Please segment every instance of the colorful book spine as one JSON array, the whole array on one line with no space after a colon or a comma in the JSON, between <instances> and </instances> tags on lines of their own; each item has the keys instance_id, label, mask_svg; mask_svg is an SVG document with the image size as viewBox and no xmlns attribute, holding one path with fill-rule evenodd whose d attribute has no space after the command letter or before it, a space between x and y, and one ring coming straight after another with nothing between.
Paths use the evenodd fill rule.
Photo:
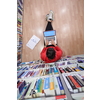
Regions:
<instances>
[{"instance_id":1,"label":"colorful book spine","mask_svg":"<svg viewBox=\"0 0 100 100\"><path fill-rule=\"evenodd\" d=\"M66 79L64 75L63 76L64 80L70 92L74 92L70 84L67 79Z\"/></svg>"},{"instance_id":2,"label":"colorful book spine","mask_svg":"<svg viewBox=\"0 0 100 100\"><path fill-rule=\"evenodd\" d=\"M19 93L21 93L23 89L26 84L26 82L24 80L18 87Z\"/></svg>"},{"instance_id":3,"label":"colorful book spine","mask_svg":"<svg viewBox=\"0 0 100 100\"><path fill-rule=\"evenodd\" d=\"M27 93L26 94L24 98L32 98L31 94L30 94L32 90L35 83L35 79L34 81L32 81Z\"/></svg>"},{"instance_id":4,"label":"colorful book spine","mask_svg":"<svg viewBox=\"0 0 100 100\"><path fill-rule=\"evenodd\" d=\"M21 97L21 99L24 99L24 97L26 94L31 84L30 82L28 85L27 83L27 87Z\"/></svg>"},{"instance_id":5,"label":"colorful book spine","mask_svg":"<svg viewBox=\"0 0 100 100\"><path fill-rule=\"evenodd\" d=\"M59 95L61 94L60 91L59 85L58 84L57 79L58 78L54 77L54 87L56 91L56 94Z\"/></svg>"},{"instance_id":6,"label":"colorful book spine","mask_svg":"<svg viewBox=\"0 0 100 100\"><path fill-rule=\"evenodd\" d=\"M74 93L77 93L78 91L78 90L73 83L67 75L66 78L71 86L73 90Z\"/></svg>"},{"instance_id":7,"label":"colorful book spine","mask_svg":"<svg viewBox=\"0 0 100 100\"><path fill-rule=\"evenodd\" d=\"M54 90L54 84L53 79L54 78L50 77L50 90Z\"/></svg>"},{"instance_id":8,"label":"colorful book spine","mask_svg":"<svg viewBox=\"0 0 100 100\"><path fill-rule=\"evenodd\" d=\"M51 95L50 90L50 77L46 77L48 78L45 78L44 85L44 92L46 96Z\"/></svg>"},{"instance_id":9,"label":"colorful book spine","mask_svg":"<svg viewBox=\"0 0 100 100\"><path fill-rule=\"evenodd\" d=\"M26 73L25 71L23 75L21 75L21 78L25 78L25 77L28 73L28 71L26 71Z\"/></svg>"},{"instance_id":10,"label":"colorful book spine","mask_svg":"<svg viewBox=\"0 0 100 100\"><path fill-rule=\"evenodd\" d=\"M63 93L64 95L64 89L60 79L60 77L57 77L58 84L62 95Z\"/></svg>"},{"instance_id":11,"label":"colorful book spine","mask_svg":"<svg viewBox=\"0 0 100 100\"><path fill-rule=\"evenodd\" d=\"M70 75L68 76L70 79L74 84L77 89L78 87L78 89L81 93L82 89L81 87L74 78Z\"/></svg>"},{"instance_id":12,"label":"colorful book spine","mask_svg":"<svg viewBox=\"0 0 100 100\"><path fill-rule=\"evenodd\" d=\"M84 81L84 78L79 74L75 74L83 81Z\"/></svg>"},{"instance_id":13,"label":"colorful book spine","mask_svg":"<svg viewBox=\"0 0 100 100\"><path fill-rule=\"evenodd\" d=\"M58 74L58 71L56 67L54 67L54 73L57 74Z\"/></svg>"},{"instance_id":14,"label":"colorful book spine","mask_svg":"<svg viewBox=\"0 0 100 100\"><path fill-rule=\"evenodd\" d=\"M16 78L21 78L21 75L25 72L23 72Z\"/></svg>"},{"instance_id":15,"label":"colorful book spine","mask_svg":"<svg viewBox=\"0 0 100 100\"><path fill-rule=\"evenodd\" d=\"M63 69L63 68L60 67L59 69L61 73L65 73Z\"/></svg>"},{"instance_id":16,"label":"colorful book spine","mask_svg":"<svg viewBox=\"0 0 100 100\"><path fill-rule=\"evenodd\" d=\"M81 87L82 89L83 92L84 90L84 85L78 80L76 76L72 75L72 76Z\"/></svg>"},{"instance_id":17,"label":"colorful book spine","mask_svg":"<svg viewBox=\"0 0 100 100\"><path fill-rule=\"evenodd\" d=\"M76 78L84 85L84 82L80 79L82 78L79 78L75 73Z\"/></svg>"},{"instance_id":18,"label":"colorful book spine","mask_svg":"<svg viewBox=\"0 0 100 100\"><path fill-rule=\"evenodd\" d=\"M37 93L39 86L40 80L39 78L36 84L35 91Z\"/></svg>"},{"instance_id":19,"label":"colorful book spine","mask_svg":"<svg viewBox=\"0 0 100 100\"><path fill-rule=\"evenodd\" d=\"M26 85L21 92L20 94L19 92L19 95L17 97L18 100L22 98L21 97L24 93L27 88L27 85Z\"/></svg>"}]
</instances>

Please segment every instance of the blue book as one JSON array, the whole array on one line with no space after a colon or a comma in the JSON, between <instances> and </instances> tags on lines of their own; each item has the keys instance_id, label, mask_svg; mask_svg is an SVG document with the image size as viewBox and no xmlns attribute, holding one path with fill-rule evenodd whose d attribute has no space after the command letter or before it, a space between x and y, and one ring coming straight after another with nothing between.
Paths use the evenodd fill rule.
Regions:
<instances>
[{"instance_id":1,"label":"blue book","mask_svg":"<svg viewBox=\"0 0 100 100\"><path fill-rule=\"evenodd\" d=\"M27 85L26 90L24 92L21 97L21 99L23 99L27 92L31 84L32 83L28 84Z\"/></svg>"},{"instance_id":2,"label":"blue book","mask_svg":"<svg viewBox=\"0 0 100 100\"><path fill-rule=\"evenodd\" d=\"M21 78L21 77L24 73L23 71L17 78Z\"/></svg>"},{"instance_id":3,"label":"blue book","mask_svg":"<svg viewBox=\"0 0 100 100\"><path fill-rule=\"evenodd\" d=\"M22 69L25 70L27 68L25 67Z\"/></svg>"},{"instance_id":4,"label":"blue book","mask_svg":"<svg viewBox=\"0 0 100 100\"><path fill-rule=\"evenodd\" d=\"M19 92L19 95L17 97L18 100L22 98L21 97L26 90L27 89L27 85L25 86L24 86L21 92L20 94Z\"/></svg>"},{"instance_id":5,"label":"blue book","mask_svg":"<svg viewBox=\"0 0 100 100\"><path fill-rule=\"evenodd\" d=\"M60 77L56 77L57 79L60 90L61 94L64 94L64 89L60 79Z\"/></svg>"},{"instance_id":6,"label":"blue book","mask_svg":"<svg viewBox=\"0 0 100 100\"><path fill-rule=\"evenodd\" d=\"M23 78L27 75L29 71L26 71L25 73L21 75L21 78Z\"/></svg>"},{"instance_id":7,"label":"blue book","mask_svg":"<svg viewBox=\"0 0 100 100\"><path fill-rule=\"evenodd\" d=\"M44 87L44 89L49 89L50 87L50 83L49 85L50 81L50 77L46 77L48 78L45 78Z\"/></svg>"},{"instance_id":8,"label":"blue book","mask_svg":"<svg viewBox=\"0 0 100 100\"><path fill-rule=\"evenodd\" d=\"M44 88L43 86L44 90L44 91L46 95L50 95L50 77L48 77L44 79Z\"/></svg>"},{"instance_id":9,"label":"blue book","mask_svg":"<svg viewBox=\"0 0 100 100\"><path fill-rule=\"evenodd\" d=\"M54 73L54 68L52 68L52 73Z\"/></svg>"},{"instance_id":10,"label":"blue book","mask_svg":"<svg viewBox=\"0 0 100 100\"><path fill-rule=\"evenodd\" d=\"M18 88L20 94L21 93L23 89L26 84L24 80Z\"/></svg>"},{"instance_id":11,"label":"blue book","mask_svg":"<svg viewBox=\"0 0 100 100\"><path fill-rule=\"evenodd\" d=\"M37 65L33 68L35 69L39 66Z\"/></svg>"},{"instance_id":12,"label":"blue book","mask_svg":"<svg viewBox=\"0 0 100 100\"><path fill-rule=\"evenodd\" d=\"M24 68L23 66L21 70L25 69Z\"/></svg>"},{"instance_id":13,"label":"blue book","mask_svg":"<svg viewBox=\"0 0 100 100\"><path fill-rule=\"evenodd\" d=\"M28 63L30 63L30 64L34 62L32 61Z\"/></svg>"},{"instance_id":14,"label":"blue book","mask_svg":"<svg viewBox=\"0 0 100 100\"><path fill-rule=\"evenodd\" d=\"M39 87L40 79L39 79L36 84L35 91L37 93Z\"/></svg>"},{"instance_id":15,"label":"blue book","mask_svg":"<svg viewBox=\"0 0 100 100\"><path fill-rule=\"evenodd\" d=\"M33 76L33 77L37 75L38 71L35 71L34 75Z\"/></svg>"},{"instance_id":16,"label":"blue book","mask_svg":"<svg viewBox=\"0 0 100 100\"><path fill-rule=\"evenodd\" d=\"M84 70L79 67L76 67L80 70L82 71Z\"/></svg>"},{"instance_id":17,"label":"blue book","mask_svg":"<svg viewBox=\"0 0 100 100\"><path fill-rule=\"evenodd\" d=\"M17 74L17 78L18 77L24 72L18 72Z\"/></svg>"},{"instance_id":18,"label":"blue book","mask_svg":"<svg viewBox=\"0 0 100 100\"><path fill-rule=\"evenodd\" d=\"M54 67L54 73L58 73L58 71L56 67Z\"/></svg>"},{"instance_id":19,"label":"blue book","mask_svg":"<svg viewBox=\"0 0 100 100\"><path fill-rule=\"evenodd\" d=\"M24 62L20 64L25 64L25 62Z\"/></svg>"},{"instance_id":20,"label":"blue book","mask_svg":"<svg viewBox=\"0 0 100 100\"><path fill-rule=\"evenodd\" d=\"M32 71L35 73L30 77L34 77L36 72Z\"/></svg>"},{"instance_id":21,"label":"blue book","mask_svg":"<svg viewBox=\"0 0 100 100\"><path fill-rule=\"evenodd\" d=\"M52 74L52 68L50 68L49 73L50 74Z\"/></svg>"}]
</instances>

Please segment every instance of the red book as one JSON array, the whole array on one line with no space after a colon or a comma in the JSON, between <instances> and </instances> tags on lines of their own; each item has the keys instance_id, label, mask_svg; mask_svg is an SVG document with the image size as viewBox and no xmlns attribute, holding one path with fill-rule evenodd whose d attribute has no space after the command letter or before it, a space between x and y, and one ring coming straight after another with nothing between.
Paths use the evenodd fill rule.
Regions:
<instances>
[{"instance_id":1,"label":"red book","mask_svg":"<svg viewBox=\"0 0 100 100\"><path fill-rule=\"evenodd\" d=\"M29 75L31 76L35 73L33 72Z\"/></svg>"},{"instance_id":2,"label":"red book","mask_svg":"<svg viewBox=\"0 0 100 100\"><path fill-rule=\"evenodd\" d=\"M17 85L17 88L23 83L21 82L20 81Z\"/></svg>"},{"instance_id":3,"label":"red book","mask_svg":"<svg viewBox=\"0 0 100 100\"><path fill-rule=\"evenodd\" d=\"M66 98L66 95L59 95L54 97L57 99L61 99Z\"/></svg>"},{"instance_id":4,"label":"red book","mask_svg":"<svg viewBox=\"0 0 100 100\"><path fill-rule=\"evenodd\" d=\"M68 76L70 79L74 84L76 88L80 88L81 87L72 76Z\"/></svg>"},{"instance_id":5,"label":"red book","mask_svg":"<svg viewBox=\"0 0 100 100\"><path fill-rule=\"evenodd\" d=\"M61 73L65 73L62 68L59 68L59 69Z\"/></svg>"}]
</instances>

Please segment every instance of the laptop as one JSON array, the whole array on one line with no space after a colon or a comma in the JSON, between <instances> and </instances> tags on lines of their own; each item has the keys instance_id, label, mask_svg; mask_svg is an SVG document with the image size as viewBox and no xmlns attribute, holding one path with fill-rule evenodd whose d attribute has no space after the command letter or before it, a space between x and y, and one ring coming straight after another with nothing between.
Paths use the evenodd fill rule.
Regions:
<instances>
[{"instance_id":1,"label":"laptop","mask_svg":"<svg viewBox=\"0 0 100 100\"><path fill-rule=\"evenodd\" d=\"M55 44L57 44L56 37L56 31L55 30L51 30L49 31L45 31L43 32L44 36L44 42L46 42L47 39L49 42L48 46L49 45L51 45L51 42L52 38L55 42ZM45 44L46 43L44 43L44 44Z\"/></svg>"}]
</instances>

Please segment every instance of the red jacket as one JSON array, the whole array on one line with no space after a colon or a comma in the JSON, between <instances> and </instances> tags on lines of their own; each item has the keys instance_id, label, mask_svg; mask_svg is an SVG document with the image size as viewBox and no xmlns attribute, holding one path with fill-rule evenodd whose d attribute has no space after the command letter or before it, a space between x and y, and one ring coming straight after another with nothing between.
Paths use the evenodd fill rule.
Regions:
<instances>
[{"instance_id":1,"label":"red jacket","mask_svg":"<svg viewBox=\"0 0 100 100\"><path fill-rule=\"evenodd\" d=\"M58 60L62 57L62 50L57 46L53 47L55 46L51 46L49 47L44 47L41 53L41 58L44 62L45 60L45 63L49 63L54 62ZM54 48L54 49L56 52L55 58L51 60L47 58L49 57L46 56L46 52L48 48Z\"/></svg>"}]
</instances>

